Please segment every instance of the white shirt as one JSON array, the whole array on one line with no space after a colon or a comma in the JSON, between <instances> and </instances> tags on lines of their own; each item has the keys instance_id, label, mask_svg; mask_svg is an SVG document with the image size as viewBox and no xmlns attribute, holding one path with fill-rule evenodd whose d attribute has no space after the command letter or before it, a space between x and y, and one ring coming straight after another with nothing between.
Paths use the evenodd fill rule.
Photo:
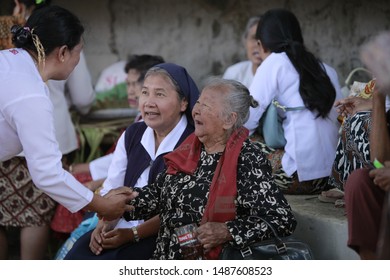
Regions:
<instances>
[{"instance_id":1,"label":"white shirt","mask_svg":"<svg viewBox=\"0 0 390 280\"><path fill-rule=\"evenodd\" d=\"M297 170L299 180L304 181L330 176L337 145L339 124L337 120L337 113L333 106L327 118L316 118L316 114L308 110L293 111L289 111L284 114L286 118L283 123L284 132L287 143L285 147L285 153L282 159L283 170L290 176ZM258 125L258 121L274 97L282 105L288 107L295 107L304 106L303 101L299 93L299 75L285 53L271 53L262 63L257 70L252 84L250 88L250 93L259 103L258 108L250 108L250 117L245 126L249 129L251 134L254 132ZM343 98L341 92L336 71L328 65L324 64L327 73L330 78L332 83L336 90L336 100Z\"/></svg>"},{"instance_id":2,"label":"white shirt","mask_svg":"<svg viewBox=\"0 0 390 280\"><path fill-rule=\"evenodd\" d=\"M108 171L109 168L113 158L113 153L111 153L93 160L89 163L89 167L92 179L95 180L103 179L107 177ZM139 121L143 121L142 118L140 111L135 118L134 123Z\"/></svg>"},{"instance_id":3,"label":"white shirt","mask_svg":"<svg viewBox=\"0 0 390 280\"><path fill-rule=\"evenodd\" d=\"M185 130L187 126L187 119L184 113L180 120L173 130L166 136L160 144L157 151L155 153L155 144L154 131L149 127L147 127L141 139L141 143L153 161L160 155L172 151ZM100 193L104 195L112 189L123 186L127 167L127 154L124 142L125 136L125 132L119 138L109 170L107 179L103 182L103 188ZM148 179L150 170L150 166L145 169L133 187L141 188L148 184ZM126 221L122 217L116 226L116 228L130 228L144 222L142 221Z\"/></svg>"},{"instance_id":4,"label":"white shirt","mask_svg":"<svg viewBox=\"0 0 390 280\"><path fill-rule=\"evenodd\" d=\"M27 162L29 171L35 185L55 200L63 205L72 212L76 212L87 205L93 199L93 193L62 168L61 154L55 135L53 116L53 106L49 96L49 91L42 79L30 55L22 49L13 49L0 51L0 161L8 160L23 151Z\"/></svg>"},{"instance_id":5,"label":"white shirt","mask_svg":"<svg viewBox=\"0 0 390 280\"><path fill-rule=\"evenodd\" d=\"M253 80L254 76L253 72L252 71L252 62L248 60L246 61L242 61L228 67L223 75L223 79L230 79L235 80L240 82L244 85L249 88Z\"/></svg>"},{"instance_id":6,"label":"white shirt","mask_svg":"<svg viewBox=\"0 0 390 280\"><path fill-rule=\"evenodd\" d=\"M113 158L113 153L111 153L93 160L89 163L89 167L92 179L95 180L103 179L107 177L108 171Z\"/></svg>"},{"instance_id":7,"label":"white shirt","mask_svg":"<svg viewBox=\"0 0 390 280\"><path fill-rule=\"evenodd\" d=\"M119 61L109 66L102 71L96 83L95 88L96 92L99 92L106 91L112 88L116 85L120 83L125 82L127 75L125 71L126 61Z\"/></svg>"},{"instance_id":8,"label":"white shirt","mask_svg":"<svg viewBox=\"0 0 390 280\"><path fill-rule=\"evenodd\" d=\"M95 100L95 92L93 88L91 78L83 52L81 52L80 61L70 75L67 80L55 81L57 80L50 80L46 82L50 92L50 98L54 107L54 117L56 136L62 154L67 154L79 148L78 141L75 128L69 111L69 107L73 107L81 114L87 114L89 111Z\"/></svg>"}]
</instances>

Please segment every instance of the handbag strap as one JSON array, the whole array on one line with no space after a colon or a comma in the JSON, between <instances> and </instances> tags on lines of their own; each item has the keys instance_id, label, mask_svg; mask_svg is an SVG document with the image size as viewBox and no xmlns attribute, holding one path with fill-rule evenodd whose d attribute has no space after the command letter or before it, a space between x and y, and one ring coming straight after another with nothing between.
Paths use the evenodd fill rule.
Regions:
<instances>
[{"instance_id":1,"label":"handbag strap","mask_svg":"<svg viewBox=\"0 0 390 280\"><path fill-rule=\"evenodd\" d=\"M261 217L256 217L266 224L271 230L274 236L274 238L276 250L278 254L282 254L287 252L287 248L285 244L281 238L280 238L275 229L268 221ZM244 259L249 257L252 253L250 246L248 246L240 250L240 252L242 256Z\"/></svg>"},{"instance_id":2,"label":"handbag strap","mask_svg":"<svg viewBox=\"0 0 390 280\"><path fill-rule=\"evenodd\" d=\"M274 99L273 101L272 99L272 104L276 107L281 109L286 112L287 111L297 111L306 109L306 107L305 106L293 107L288 107L281 105L278 101Z\"/></svg>"},{"instance_id":3,"label":"handbag strap","mask_svg":"<svg viewBox=\"0 0 390 280\"><path fill-rule=\"evenodd\" d=\"M351 87L351 80L354 74L360 71L361 72L365 72L371 75L373 74L368 70L366 68L360 67L356 67L358 68L353 69L349 74L345 81L345 85L349 88Z\"/></svg>"}]
</instances>

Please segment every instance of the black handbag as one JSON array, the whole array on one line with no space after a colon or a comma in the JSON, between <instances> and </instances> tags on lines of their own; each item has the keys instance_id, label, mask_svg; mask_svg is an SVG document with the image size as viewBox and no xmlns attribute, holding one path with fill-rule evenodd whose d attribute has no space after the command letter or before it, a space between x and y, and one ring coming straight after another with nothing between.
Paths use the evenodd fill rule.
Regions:
<instances>
[{"instance_id":1,"label":"black handbag","mask_svg":"<svg viewBox=\"0 0 390 280\"><path fill-rule=\"evenodd\" d=\"M313 256L309 245L299 240L292 236L283 237L279 237L275 229L267 221L262 218L259 218L268 225L274 234L274 238L252 244L242 249L237 249L228 244L223 249L220 255L220 259L225 260L312 260Z\"/></svg>"}]
</instances>

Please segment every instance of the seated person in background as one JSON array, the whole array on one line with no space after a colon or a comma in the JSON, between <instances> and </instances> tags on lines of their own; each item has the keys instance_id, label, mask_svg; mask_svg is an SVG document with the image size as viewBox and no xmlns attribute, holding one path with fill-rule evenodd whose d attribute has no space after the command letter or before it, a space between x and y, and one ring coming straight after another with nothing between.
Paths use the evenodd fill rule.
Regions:
<instances>
[{"instance_id":1,"label":"seated person in background","mask_svg":"<svg viewBox=\"0 0 390 280\"><path fill-rule=\"evenodd\" d=\"M129 106L136 109L132 104L128 104L126 90L127 92L126 84L125 79L126 81L127 74L123 70L127 62L125 61L120 61L115 63L104 69L101 73L95 86L95 90L97 93L96 99L96 103L92 109L93 110L107 109L118 108L125 108Z\"/></svg>"},{"instance_id":2,"label":"seated person in background","mask_svg":"<svg viewBox=\"0 0 390 280\"><path fill-rule=\"evenodd\" d=\"M376 84L377 90L373 93L372 100L372 112L371 131L369 139L371 161L378 160L382 163L384 163L384 167L371 170L367 168L357 169L350 174L345 185L345 204L348 222L348 246L354 250L360 255L361 259L390 259L389 243L390 233L388 230L390 226L390 210L389 206L390 176L390 136L385 106L385 92L387 96L390 91L390 53L388 47L390 43L390 32L384 32L375 37L373 40L364 45L361 51L361 56L363 61L376 78ZM381 227L384 232L380 235Z\"/></svg>"},{"instance_id":3,"label":"seated person in background","mask_svg":"<svg viewBox=\"0 0 390 280\"><path fill-rule=\"evenodd\" d=\"M261 16L253 16L248 20L243 37L243 42L246 51L246 55L248 60L237 63L228 67L223 75L223 79L231 79L236 80L240 82L249 88L251 84L256 71L262 60L260 56L260 51L255 37L256 33L257 26Z\"/></svg>"},{"instance_id":4,"label":"seated person in background","mask_svg":"<svg viewBox=\"0 0 390 280\"><path fill-rule=\"evenodd\" d=\"M121 60L112 64L103 70L100 74L97 80L95 87L96 92L100 93L106 91L110 90L115 87L115 86L125 82L126 76L126 72L122 72L127 62L125 60Z\"/></svg>"},{"instance_id":5,"label":"seated person in background","mask_svg":"<svg viewBox=\"0 0 390 280\"><path fill-rule=\"evenodd\" d=\"M257 144L248 140L248 130L242 126L249 116L249 107L258 105L249 94L248 89L237 81L216 78L207 83L193 109L192 114L195 124L195 131L176 149L164 157L168 169L159 175L154 183L137 190L140 194L130 203L135 206L135 210L130 212L126 219L147 219L159 214L161 223L153 259L180 259L184 258L175 229L188 224L194 223L198 224L197 237L204 250L206 259L218 259L223 245L228 242L237 248L243 248L249 244L271 238L273 234L269 227L258 218L262 217L275 227L280 236L290 235L295 229L296 223L290 207L274 181L269 163Z\"/></svg>"},{"instance_id":6,"label":"seated person in background","mask_svg":"<svg viewBox=\"0 0 390 280\"><path fill-rule=\"evenodd\" d=\"M159 56L143 54L145 55L136 55L130 56L123 69L124 73L127 73L126 81L129 106L132 101L134 106L138 109L138 101L141 94L142 86L147 70L156 65L164 62L163 58ZM93 181L87 184L90 185L99 187L107 176L108 170L112 160L113 154L112 153L96 159L88 163L73 164L70 168L73 174L85 173L90 174ZM140 118L140 114L135 118L134 122L137 122Z\"/></svg>"},{"instance_id":7,"label":"seated person in background","mask_svg":"<svg viewBox=\"0 0 390 280\"><path fill-rule=\"evenodd\" d=\"M343 207L344 185L350 173L357 168L368 167L370 163L369 140L369 136L371 129L371 119L372 101L371 97L375 87L375 80L371 80L357 96L352 96L336 101L334 105L339 115L339 119L342 123L341 126L341 133L338 142L331 174L328 181L328 185L329 190L322 192L318 197L320 201L325 202L336 203L336 206Z\"/></svg>"},{"instance_id":8,"label":"seated person in background","mask_svg":"<svg viewBox=\"0 0 390 280\"><path fill-rule=\"evenodd\" d=\"M342 120L341 131L336 151L334 163L332 168L332 172L328 182L330 189L321 193L318 197L320 201L334 203L340 207L344 206L344 185L350 173L355 170L361 168L370 168L371 164L369 136L372 128L372 120L371 115L373 103L372 95L375 90L375 78L367 83L363 89L356 96L352 96L336 101L334 106L336 107L339 114L339 119ZM386 113L390 107L389 100L386 96Z\"/></svg>"},{"instance_id":9,"label":"seated person in background","mask_svg":"<svg viewBox=\"0 0 390 280\"><path fill-rule=\"evenodd\" d=\"M189 135L193 132L194 123L190 112L199 96L198 88L184 67L170 63L163 63L155 66L147 71L139 100L139 106L142 116L142 121L133 124L127 128L118 141L107 177L100 192L104 194L111 190L123 185L138 189L147 184L153 183L158 173L162 172L165 168L163 156L178 146ZM138 218L128 222L122 218L114 224L99 220L97 227L80 238L66 256L65 259L150 259L155 248L155 239L161 222L157 212L155 216L144 222ZM129 213L124 216L128 217Z\"/></svg>"},{"instance_id":10,"label":"seated person in background","mask_svg":"<svg viewBox=\"0 0 390 280\"><path fill-rule=\"evenodd\" d=\"M256 33L256 37L260 48L260 54L263 61L257 70L253 81L250 87L251 94L257 101L261 101L259 108L250 108L250 116L245 125L253 134L259 125L259 121L273 100L277 100L282 106L293 108L298 106L303 109L277 113L283 117L284 138L288 142L283 149L275 150L260 142L271 163L276 182L283 192L290 194L317 194L326 188L329 174L330 175L337 143L339 126L337 119L337 113L333 105L335 101L341 98L341 92L336 73L334 69L319 61L304 45L299 21L291 11L280 9L271 9L261 16Z\"/></svg>"}]
</instances>

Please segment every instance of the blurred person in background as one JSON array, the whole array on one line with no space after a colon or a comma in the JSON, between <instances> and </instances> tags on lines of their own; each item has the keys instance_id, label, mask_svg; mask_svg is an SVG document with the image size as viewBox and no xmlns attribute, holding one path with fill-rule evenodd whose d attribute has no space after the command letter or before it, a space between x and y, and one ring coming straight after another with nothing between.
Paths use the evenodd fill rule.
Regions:
<instances>
[{"instance_id":1,"label":"blurred person in background","mask_svg":"<svg viewBox=\"0 0 390 280\"><path fill-rule=\"evenodd\" d=\"M260 55L260 49L257 43L256 36L256 32L257 26L260 20L260 16L253 16L248 20L243 37L243 42L246 52L246 56L248 60L239 62L235 64L228 67L224 73L223 76L224 79L232 79L240 82L249 88L251 84L257 69L261 63L262 59Z\"/></svg>"}]
</instances>

